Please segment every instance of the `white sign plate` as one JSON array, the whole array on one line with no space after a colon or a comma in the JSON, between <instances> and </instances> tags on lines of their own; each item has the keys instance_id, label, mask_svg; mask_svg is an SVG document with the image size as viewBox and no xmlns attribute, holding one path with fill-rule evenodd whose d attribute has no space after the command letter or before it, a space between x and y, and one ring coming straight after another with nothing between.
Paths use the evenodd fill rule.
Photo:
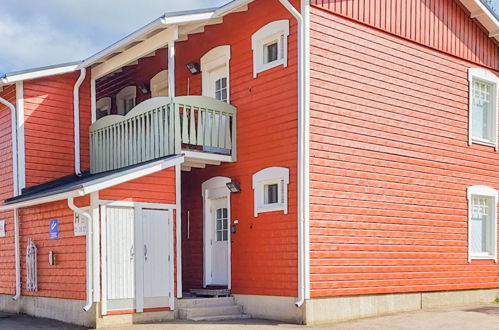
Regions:
<instances>
[{"instance_id":1,"label":"white sign plate","mask_svg":"<svg viewBox=\"0 0 499 330\"><path fill-rule=\"evenodd\" d=\"M86 222L86 218L76 213L74 215L74 235L77 236L86 236L87 226Z\"/></svg>"},{"instance_id":2,"label":"white sign plate","mask_svg":"<svg viewBox=\"0 0 499 330\"><path fill-rule=\"evenodd\" d=\"M4 237L6 236L5 231L5 220L0 220L0 237Z\"/></svg>"}]
</instances>

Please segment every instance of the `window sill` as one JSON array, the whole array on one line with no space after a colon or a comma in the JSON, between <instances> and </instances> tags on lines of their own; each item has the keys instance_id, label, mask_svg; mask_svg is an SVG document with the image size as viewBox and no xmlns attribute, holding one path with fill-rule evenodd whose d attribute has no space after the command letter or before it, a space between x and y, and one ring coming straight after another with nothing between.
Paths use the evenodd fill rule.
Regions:
<instances>
[{"instance_id":1,"label":"window sill","mask_svg":"<svg viewBox=\"0 0 499 330\"><path fill-rule=\"evenodd\" d=\"M285 214L287 214L286 210L286 206L283 204L274 204L276 205L263 206L259 206L256 211L256 215L260 214L261 213L275 212L280 211L284 211Z\"/></svg>"},{"instance_id":2,"label":"window sill","mask_svg":"<svg viewBox=\"0 0 499 330\"><path fill-rule=\"evenodd\" d=\"M472 138L471 143L473 144L477 144L487 146L494 147L494 148L496 147L496 143L492 141L484 140L476 138Z\"/></svg>"},{"instance_id":3,"label":"window sill","mask_svg":"<svg viewBox=\"0 0 499 330\"><path fill-rule=\"evenodd\" d=\"M491 260L496 261L496 257L492 255L473 255L469 257L469 260L470 262L474 260Z\"/></svg>"},{"instance_id":4,"label":"window sill","mask_svg":"<svg viewBox=\"0 0 499 330\"><path fill-rule=\"evenodd\" d=\"M258 75L259 74L263 72L279 66L282 66L287 67L286 59L280 59L269 63L263 64L257 67L254 76L255 79Z\"/></svg>"}]
</instances>

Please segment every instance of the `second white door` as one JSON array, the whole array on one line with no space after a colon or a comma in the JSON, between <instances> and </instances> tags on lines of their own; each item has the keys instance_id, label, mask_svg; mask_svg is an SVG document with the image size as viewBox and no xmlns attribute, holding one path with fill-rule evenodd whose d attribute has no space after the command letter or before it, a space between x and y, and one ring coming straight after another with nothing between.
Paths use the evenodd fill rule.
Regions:
<instances>
[{"instance_id":1,"label":"second white door","mask_svg":"<svg viewBox=\"0 0 499 330\"><path fill-rule=\"evenodd\" d=\"M211 285L217 285L224 286L228 285L228 259L229 255L228 251L229 247L229 219L227 201L226 197L214 200L211 200L211 248L211 263L212 261L211 270Z\"/></svg>"}]
</instances>

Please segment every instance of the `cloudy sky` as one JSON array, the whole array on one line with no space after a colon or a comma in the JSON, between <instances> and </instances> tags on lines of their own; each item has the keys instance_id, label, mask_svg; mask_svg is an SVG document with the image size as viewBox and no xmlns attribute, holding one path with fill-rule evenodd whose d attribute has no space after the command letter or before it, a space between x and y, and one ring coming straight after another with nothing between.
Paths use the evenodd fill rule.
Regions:
<instances>
[{"instance_id":1,"label":"cloudy sky","mask_svg":"<svg viewBox=\"0 0 499 330\"><path fill-rule=\"evenodd\" d=\"M23 69L79 60L86 58L160 16L165 12L218 6L230 0L72 0L1 0L0 23L0 74ZM498 9L499 0L493 0Z\"/></svg>"},{"instance_id":2,"label":"cloudy sky","mask_svg":"<svg viewBox=\"0 0 499 330\"><path fill-rule=\"evenodd\" d=\"M227 0L73 0L1 0L0 21L0 74L30 68L85 59L160 16L165 12L211 7L216 7L230 1Z\"/></svg>"}]
</instances>

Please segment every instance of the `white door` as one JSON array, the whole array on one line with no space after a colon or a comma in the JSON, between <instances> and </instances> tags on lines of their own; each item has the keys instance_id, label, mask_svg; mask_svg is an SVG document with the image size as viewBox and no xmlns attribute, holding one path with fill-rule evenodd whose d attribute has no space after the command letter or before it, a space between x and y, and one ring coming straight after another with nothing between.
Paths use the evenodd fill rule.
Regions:
<instances>
[{"instance_id":1,"label":"white door","mask_svg":"<svg viewBox=\"0 0 499 330\"><path fill-rule=\"evenodd\" d=\"M170 213L166 210L158 210L142 209L142 216L143 244L143 271L143 286L144 308L148 308L169 307L170 291L170 252L169 244L170 240L169 233L169 220Z\"/></svg>"},{"instance_id":2,"label":"white door","mask_svg":"<svg viewBox=\"0 0 499 330\"><path fill-rule=\"evenodd\" d=\"M133 208L119 207L106 207L106 235L107 269L106 293L108 304L107 310L122 310L133 309L135 305L135 257L134 234L134 212Z\"/></svg>"},{"instance_id":3,"label":"white door","mask_svg":"<svg viewBox=\"0 0 499 330\"><path fill-rule=\"evenodd\" d=\"M220 67L209 72L209 96L221 101L228 102L228 85L227 70L225 65Z\"/></svg>"},{"instance_id":4,"label":"white door","mask_svg":"<svg viewBox=\"0 0 499 330\"><path fill-rule=\"evenodd\" d=\"M210 216L211 220L211 263L212 261L211 270L211 285L217 285L224 286L228 285L228 259L229 255L228 251L229 247L229 220L227 200L226 198L219 198L221 199L211 200Z\"/></svg>"}]
</instances>

